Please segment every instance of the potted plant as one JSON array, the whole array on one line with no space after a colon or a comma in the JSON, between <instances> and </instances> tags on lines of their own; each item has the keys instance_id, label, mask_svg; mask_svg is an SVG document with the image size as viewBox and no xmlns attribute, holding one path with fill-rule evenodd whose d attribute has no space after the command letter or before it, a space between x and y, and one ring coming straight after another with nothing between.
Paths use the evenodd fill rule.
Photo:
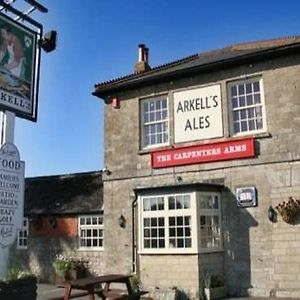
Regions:
<instances>
[{"instance_id":1,"label":"potted plant","mask_svg":"<svg viewBox=\"0 0 300 300\"><path fill-rule=\"evenodd\" d=\"M210 300L219 299L226 297L227 292L227 288L225 282L225 281L221 276L208 273L208 274L205 275L204 280L204 294L206 298L206 300Z\"/></svg>"},{"instance_id":2,"label":"potted plant","mask_svg":"<svg viewBox=\"0 0 300 300\"><path fill-rule=\"evenodd\" d=\"M287 202L283 201L284 202L280 203L275 207L282 217L283 221L289 224L293 224L295 220L297 214L300 209L300 200L297 200L291 197L289 197L289 199Z\"/></svg>"},{"instance_id":3,"label":"potted plant","mask_svg":"<svg viewBox=\"0 0 300 300\"><path fill-rule=\"evenodd\" d=\"M71 269L71 260L63 255L61 254L58 255L57 254L53 262L53 266L55 271L56 278L55 279L55 283L58 284L62 283L63 282L67 279L69 270Z\"/></svg>"},{"instance_id":4,"label":"potted plant","mask_svg":"<svg viewBox=\"0 0 300 300\"><path fill-rule=\"evenodd\" d=\"M77 279L85 277L86 271L86 267L85 262L77 259L71 259L70 269L68 271L68 275L67 275L69 279Z\"/></svg>"}]
</instances>

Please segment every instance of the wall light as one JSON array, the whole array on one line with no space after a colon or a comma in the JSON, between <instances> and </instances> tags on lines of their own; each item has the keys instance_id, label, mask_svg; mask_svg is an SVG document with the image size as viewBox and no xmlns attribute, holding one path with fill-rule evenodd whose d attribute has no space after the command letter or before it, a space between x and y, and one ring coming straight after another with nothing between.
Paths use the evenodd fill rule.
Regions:
<instances>
[{"instance_id":1,"label":"wall light","mask_svg":"<svg viewBox=\"0 0 300 300\"><path fill-rule=\"evenodd\" d=\"M277 221L277 214L275 210L274 210L272 206L270 206L268 210L268 217L269 221L271 221L273 223Z\"/></svg>"},{"instance_id":2,"label":"wall light","mask_svg":"<svg viewBox=\"0 0 300 300\"><path fill-rule=\"evenodd\" d=\"M51 229L55 229L57 226L57 219L54 217L51 217L51 219L50 217L48 221L49 225L53 228Z\"/></svg>"},{"instance_id":3,"label":"wall light","mask_svg":"<svg viewBox=\"0 0 300 300\"><path fill-rule=\"evenodd\" d=\"M119 225L121 228L125 228L126 226L126 221L125 217L121 214L121 215L118 220L119 224Z\"/></svg>"}]
</instances>

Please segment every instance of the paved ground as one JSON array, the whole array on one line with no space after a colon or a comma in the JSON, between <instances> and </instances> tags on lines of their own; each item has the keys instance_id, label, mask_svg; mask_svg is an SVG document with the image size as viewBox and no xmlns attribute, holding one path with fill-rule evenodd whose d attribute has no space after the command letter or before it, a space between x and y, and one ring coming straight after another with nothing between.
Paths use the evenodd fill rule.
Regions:
<instances>
[{"instance_id":1,"label":"paved ground","mask_svg":"<svg viewBox=\"0 0 300 300\"><path fill-rule=\"evenodd\" d=\"M51 298L52 297L59 296L63 296L63 291L65 291L61 288L58 288L52 285L46 284L38 284L38 296L37 300L47 300ZM278 300L280 298L256 298L250 297L252 298L245 297L241 297L243 298L226 298L226 300L267 300L274 299ZM78 298L75 299L82 300L89 300L89 297L87 296ZM96 296L95 297L96 300L101 299L100 297ZM281 298L283 300L287 300L282 298Z\"/></svg>"},{"instance_id":2,"label":"paved ground","mask_svg":"<svg viewBox=\"0 0 300 300\"><path fill-rule=\"evenodd\" d=\"M59 288L53 285L47 284L38 284L38 295L37 300L48 300L52 297L61 296L63 296L64 292L64 288ZM282 300L287 300L289 299L279 298L259 298L253 297L249 298L247 297L243 297L241 298L226 298L226 300L273 300L271 299L277 300L281 299ZM82 300L89 300L89 296L85 296L83 297L77 298L75 299ZM102 299L96 295L94 300Z\"/></svg>"}]
</instances>

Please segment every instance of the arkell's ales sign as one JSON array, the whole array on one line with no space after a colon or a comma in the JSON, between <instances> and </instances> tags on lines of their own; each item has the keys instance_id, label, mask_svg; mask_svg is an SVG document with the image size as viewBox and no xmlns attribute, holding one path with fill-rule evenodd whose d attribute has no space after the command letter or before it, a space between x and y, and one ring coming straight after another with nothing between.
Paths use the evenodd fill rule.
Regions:
<instances>
[{"instance_id":1,"label":"arkell's ales sign","mask_svg":"<svg viewBox=\"0 0 300 300\"><path fill-rule=\"evenodd\" d=\"M221 137L223 136L222 113L221 95L220 84L192 89L174 93L174 121L175 143L187 142L191 141Z\"/></svg>"},{"instance_id":2,"label":"arkell's ales sign","mask_svg":"<svg viewBox=\"0 0 300 300\"><path fill-rule=\"evenodd\" d=\"M37 42L37 33L17 22L1 14L0 15L0 109L14 112L19 117L35 121L36 120L37 96L37 81L39 69L38 58L40 52Z\"/></svg>"},{"instance_id":3,"label":"arkell's ales sign","mask_svg":"<svg viewBox=\"0 0 300 300\"><path fill-rule=\"evenodd\" d=\"M0 148L0 245L3 247L9 246L15 241L18 229L21 229L23 220L24 192L24 175L25 163L20 159L18 150L14 144L6 143Z\"/></svg>"}]
</instances>

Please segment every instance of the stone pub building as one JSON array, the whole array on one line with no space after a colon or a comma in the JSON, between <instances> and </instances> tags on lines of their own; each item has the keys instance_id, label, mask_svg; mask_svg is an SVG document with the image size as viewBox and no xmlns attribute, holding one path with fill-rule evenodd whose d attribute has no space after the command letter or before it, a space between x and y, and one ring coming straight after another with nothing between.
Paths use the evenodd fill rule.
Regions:
<instances>
[{"instance_id":1,"label":"stone pub building","mask_svg":"<svg viewBox=\"0 0 300 300\"><path fill-rule=\"evenodd\" d=\"M244 295L300 298L300 214L296 201L300 196L300 36L237 44L225 48L198 54L152 68L148 64L148 49L143 45L139 45L139 58L133 74L95 85L94 94L105 102L105 171L103 175L104 225L103 271L132 271L138 274L143 286L150 291L164 291L175 287L183 292L191 299L197 299L204 277L208 274L214 274L223 278L228 286L228 294L234 296ZM295 215L289 220L284 219L284 208L287 204L295 209Z\"/></svg>"}]
</instances>

